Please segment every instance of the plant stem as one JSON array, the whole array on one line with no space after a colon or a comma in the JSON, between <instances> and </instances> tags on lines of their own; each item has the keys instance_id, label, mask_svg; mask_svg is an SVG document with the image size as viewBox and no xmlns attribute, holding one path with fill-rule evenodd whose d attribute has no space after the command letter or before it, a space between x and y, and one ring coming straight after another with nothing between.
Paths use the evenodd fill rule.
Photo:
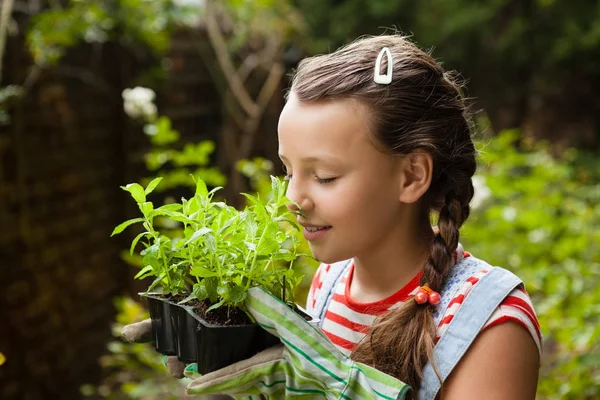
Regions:
<instances>
[{"instance_id":1,"label":"plant stem","mask_svg":"<svg viewBox=\"0 0 600 400\"><path fill-rule=\"evenodd\" d=\"M153 229L153 225L149 218L145 215L144 216L145 220L147 224L147 229L151 234L154 239L155 243L159 243L159 250L160 248L160 240L159 233ZM165 270L167 281L167 282L169 293L172 289L172 282L170 276L169 269L166 261L166 257L163 257L163 265Z\"/></svg>"},{"instance_id":2,"label":"plant stem","mask_svg":"<svg viewBox=\"0 0 600 400\"><path fill-rule=\"evenodd\" d=\"M253 274L256 262L258 250L265 236L267 229L267 227L265 226L254 251L254 255L253 258L252 263L249 270L249 275L252 276ZM249 289L251 281L251 279L249 279L246 286L246 289Z\"/></svg>"}]
</instances>

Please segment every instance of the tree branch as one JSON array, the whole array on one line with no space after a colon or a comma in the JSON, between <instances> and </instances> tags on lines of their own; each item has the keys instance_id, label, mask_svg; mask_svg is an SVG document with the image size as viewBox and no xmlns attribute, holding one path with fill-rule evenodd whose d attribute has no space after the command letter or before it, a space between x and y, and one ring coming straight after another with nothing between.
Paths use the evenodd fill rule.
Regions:
<instances>
[{"instance_id":1,"label":"tree branch","mask_svg":"<svg viewBox=\"0 0 600 400\"><path fill-rule=\"evenodd\" d=\"M12 13L14 1L12 0L3 0L2 5L0 12L0 84L2 81L2 69L6 40L6 36L10 19Z\"/></svg>"},{"instance_id":2,"label":"tree branch","mask_svg":"<svg viewBox=\"0 0 600 400\"><path fill-rule=\"evenodd\" d=\"M242 108L249 116L254 117L258 112L258 106L251 98L240 79L232 62L228 55L228 51L226 43L217 25L212 8L212 1L207 1L206 6L206 24L208 36L215 51L217 59L230 88L238 100Z\"/></svg>"}]
</instances>

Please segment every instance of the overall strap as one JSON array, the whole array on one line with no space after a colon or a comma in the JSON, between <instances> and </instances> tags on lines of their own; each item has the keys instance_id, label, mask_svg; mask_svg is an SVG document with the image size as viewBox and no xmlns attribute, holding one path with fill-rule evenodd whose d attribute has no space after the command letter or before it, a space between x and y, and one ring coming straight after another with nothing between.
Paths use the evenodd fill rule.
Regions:
<instances>
[{"instance_id":1,"label":"overall strap","mask_svg":"<svg viewBox=\"0 0 600 400\"><path fill-rule=\"evenodd\" d=\"M325 313L329 305L337 284L343 275L343 274L351 264L352 259L332 264L331 264L321 288L318 293L315 305L312 310L312 315L320 320L319 322L319 326L323 325Z\"/></svg>"},{"instance_id":2,"label":"overall strap","mask_svg":"<svg viewBox=\"0 0 600 400\"><path fill-rule=\"evenodd\" d=\"M494 267L483 276L473 287L454 316L447 329L434 348L433 355L437 369L443 382L446 380L490 317L503 300L522 282L519 278L507 270L498 267ZM418 394L419 400L434 400L441 387L441 383L429 362L423 370L424 377Z\"/></svg>"}]
</instances>

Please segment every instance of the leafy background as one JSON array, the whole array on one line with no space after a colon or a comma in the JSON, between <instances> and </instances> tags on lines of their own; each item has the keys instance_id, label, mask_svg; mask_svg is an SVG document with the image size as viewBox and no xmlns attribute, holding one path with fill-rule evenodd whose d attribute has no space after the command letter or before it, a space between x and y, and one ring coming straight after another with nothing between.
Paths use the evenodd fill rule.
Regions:
<instances>
[{"instance_id":1,"label":"leafy background","mask_svg":"<svg viewBox=\"0 0 600 400\"><path fill-rule=\"evenodd\" d=\"M277 36L276 55L288 69L303 56L328 51L363 34L401 29L425 48L431 49L447 68L459 70L467 80L467 95L474 96L480 164L472 213L463 230L461 240L469 251L495 265L505 266L522 277L533 300L545 340L538 399L592 399L600 397L600 229L600 162L597 155L600 148L600 103L596 95L600 89L600 3L562 0L496 0L481 2L465 0L224 0L219 3L231 26L222 52L238 64L260 50L260 45ZM49 2L27 25L27 43L36 71L54 67L69 49L80 44L116 42L135 53L145 53L150 66L135 83L157 88L165 74L164 56L170 35L183 26L206 21L206 14L201 7L210 1L129 0ZM145 158L146 172L140 179L162 176L166 190L161 199L168 199L174 189L185 187L190 171L200 175L213 186L222 185L239 188L233 178L238 172L247 188L266 196L270 187L269 173L279 174L279 162L245 154L231 167L234 172L220 170L212 164L216 142L184 142L166 117L158 115L156 119L138 123L140 134L149 138ZM133 399L183 398L182 388L185 382L168 379L158 356L146 345L124 345L118 337L121 325L144 318L145 312L139 303L126 297L114 300L119 314L114 327L115 340L108 344L106 355L99 361L106 372L104 381L82 387L82 394L90 398ZM27 83L0 86L0 123L10 124L11 104L27 94ZM306 276L296 298L303 299L316 264L307 259L293 267ZM219 64L213 80L222 89L226 80ZM224 109L231 110L231 98L223 94L219 100ZM127 262L136 266L136 258L123 256Z\"/></svg>"}]
</instances>

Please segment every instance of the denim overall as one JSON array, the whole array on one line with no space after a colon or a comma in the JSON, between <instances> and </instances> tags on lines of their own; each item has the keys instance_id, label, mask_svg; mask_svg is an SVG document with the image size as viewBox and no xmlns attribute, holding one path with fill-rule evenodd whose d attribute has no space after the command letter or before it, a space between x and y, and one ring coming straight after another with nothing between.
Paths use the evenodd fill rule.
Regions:
<instances>
[{"instance_id":1,"label":"denim overall","mask_svg":"<svg viewBox=\"0 0 600 400\"><path fill-rule=\"evenodd\" d=\"M441 297L440 303L435 306L434 319L437 327L450 301L454 298L455 294L468 278L485 268L489 271L474 286L463 302L444 333L434 348L433 356L440 376L444 382L467 350L494 311L510 293L522 283L520 279L510 272L499 267L493 267L485 262L470 255L462 260L452 268L440 293ZM340 280L351 264L351 259L337 263L332 264L318 295L312 314L320 319L322 324L336 287ZM441 387L441 383L434 371L432 365L428 363L423 370L424 377L419 390L418 400L431 400L435 399Z\"/></svg>"}]
</instances>

